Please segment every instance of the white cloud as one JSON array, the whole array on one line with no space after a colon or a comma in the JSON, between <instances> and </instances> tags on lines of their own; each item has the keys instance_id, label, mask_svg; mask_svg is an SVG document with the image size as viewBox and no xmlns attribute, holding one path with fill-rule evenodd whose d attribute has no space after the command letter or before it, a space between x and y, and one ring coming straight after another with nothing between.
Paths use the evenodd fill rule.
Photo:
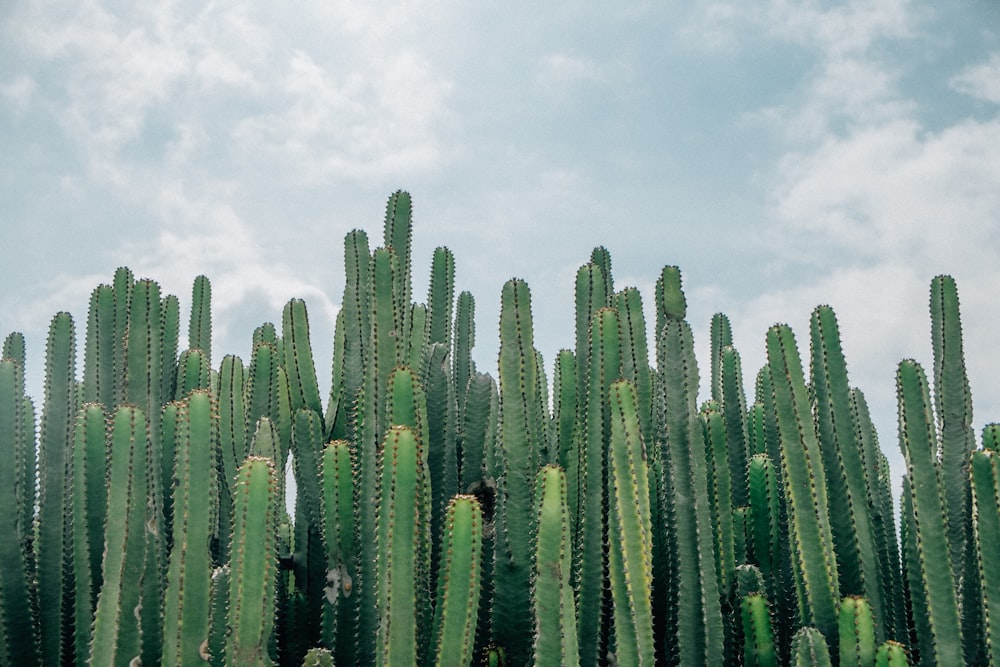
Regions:
<instances>
[{"instance_id":1,"label":"white cloud","mask_svg":"<svg viewBox=\"0 0 1000 667\"><path fill-rule=\"evenodd\" d=\"M950 82L952 88L962 93L996 104L1000 104L1000 53L994 53L988 61L968 68L953 77Z\"/></svg>"},{"instance_id":2,"label":"white cloud","mask_svg":"<svg viewBox=\"0 0 1000 667\"><path fill-rule=\"evenodd\" d=\"M0 94L13 108L19 114L23 114L28 109L37 88L37 82L31 77L25 74L20 74L7 83L0 84Z\"/></svg>"}]
</instances>

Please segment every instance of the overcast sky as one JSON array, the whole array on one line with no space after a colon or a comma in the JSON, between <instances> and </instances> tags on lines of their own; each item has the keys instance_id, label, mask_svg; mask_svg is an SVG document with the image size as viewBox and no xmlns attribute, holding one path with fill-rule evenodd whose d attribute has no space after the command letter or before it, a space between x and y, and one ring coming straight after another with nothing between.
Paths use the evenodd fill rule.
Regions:
<instances>
[{"instance_id":1,"label":"overcast sky","mask_svg":"<svg viewBox=\"0 0 1000 667\"><path fill-rule=\"evenodd\" d=\"M457 256L456 283L476 296L479 369L495 372L500 290L508 277L524 277L532 288L536 337L549 371L557 349L573 345L573 281L597 244L611 252L617 287L637 285L649 305L655 280L666 263L681 266L706 389L709 320L717 310L729 314L751 392L769 324L791 323L806 354L810 311L826 302L838 313L852 382L866 391L885 450L898 467L894 379L897 361L912 356L930 369L928 290L933 275L950 272L959 284L977 427L1000 418L997 291L1000 286L1000 12L992 0L828 2L451 2L192 2L6 1L0 6L0 214L3 280L0 284L0 336L17 329L29 338L29 380L40 405L45 330L53 313L68 309L83 327L90 290L124 264L179 296L186 320L193 277L206 273L214 286L214 359L231 352L249 359L251 331L263 321L280 322L282 305L293 296L307 300L321 386L329 387L332 324L343 288L343 237L360 227L379 245L386 197L400 187L414 197L414 293L424 299L432 248L447 244Z\"/></svg>"}]
</instances>

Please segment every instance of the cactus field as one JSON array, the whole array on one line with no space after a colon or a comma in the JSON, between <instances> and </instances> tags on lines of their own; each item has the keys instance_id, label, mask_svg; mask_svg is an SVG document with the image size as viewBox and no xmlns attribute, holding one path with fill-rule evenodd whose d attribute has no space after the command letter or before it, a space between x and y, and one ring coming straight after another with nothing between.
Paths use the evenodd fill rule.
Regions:
<instances>
[{"instance_id":1,"label":"cactus field","mask_svg":"<svg viewBox=\"0 0 1000 667\"><path fill-rule=\"evenodd\" d=\"M455 291L455 258L445 246L434 252L425 300L413 288L411 196L398 191L389 197L380 245L357 229L344 239L345 286L334 329L333 360L313 358L306 302L292 298L277 321L254 329L249 360L212 350L212 285L206 276L195 279L188 305L123 267L93 290L85 316L53 315L45 348L44 396L26 395L24 335L5 336L0 372L0 666L354 666L467 665L550 666L1000 665L1000 423L974 433L956 283L948 276L928 277L932 366L903 359L897 369L898 434L876 434L862 390L851 385L834 310L820 304L799 339L779 323L765 333L766 365L744 370L725 314L710 323L711 368L698 368L679 267L664 266L652 295L614 285L610 253L598 246L577 272L572 345L545 361L534 346L530 287L515 277L502 286L500 313L476 313L473 294ZM476 328L500 326L497 368L479 369L472 359ZM907 474L893 481L883 448L900 447ZM333 366L328 394L317 379ZM182 311L188 314L187 341L180 340Z\"/></svg>"}]
</instances>

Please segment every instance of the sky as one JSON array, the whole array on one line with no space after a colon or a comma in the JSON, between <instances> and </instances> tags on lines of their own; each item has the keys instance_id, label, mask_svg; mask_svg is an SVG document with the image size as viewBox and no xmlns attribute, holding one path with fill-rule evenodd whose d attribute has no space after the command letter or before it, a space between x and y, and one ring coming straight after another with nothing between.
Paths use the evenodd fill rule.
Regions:
<instances>
[{"instance_id":1,"label":"sky","mask_svg":"<svg viewBox=\"0 0 1000 667\"><path fill-rule=\"evenodd\" d=\"M379 246L386 198L398 188L411 192L414 204L414 295L424 300L433 248L447 245L456 256L456 289L472 291L477 302L476 364L495 375L500 291L507 278L522 277L531 287L536 342L549 372L558 349L573 346L574 274L599 244L610 251L616 287L637 286L648 307L662 266L680 266L707 393L709 322L716 311L729 316L751 396L769 325L788 322L807 356L809 314L818 304L830 304L838 315L851 383L864 390L896 478L903 472L896 431L895 368L904 357L932 367L928 302L930 279L945 272L958 282L977 433L1000 416L997 288L1000 284L1000 9L992 0L800 2L769 0L469 3L449 0L393 2L253 2L62 2L10 0L0 4L0 245L0 335L19 330L27 336L29 390L41 404L45 333L53 313L66 309L83 328L90 291L124 265L178 297L186 321L193 277L205 273L213 284L213 360L232 352L248 361L253 327L280 320L282 305L293 296L306 299L321 391L329 387L332 329L343 288L343 235L359 227Z\"/></svg>"}]
</instances>

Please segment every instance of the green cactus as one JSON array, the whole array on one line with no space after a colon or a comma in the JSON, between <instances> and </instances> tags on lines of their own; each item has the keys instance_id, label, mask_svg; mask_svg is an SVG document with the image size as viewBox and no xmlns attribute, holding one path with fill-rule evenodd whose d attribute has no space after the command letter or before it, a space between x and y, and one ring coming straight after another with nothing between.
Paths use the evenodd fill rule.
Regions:
<instances>
[{"instance_id":1,"label":"green cactus","mask_svg":"<svg viewBox=\"0 0 1000 667\"><path fill-rule=\"evenodd\" d=\"M455 259L453 253L447 247L439 247L434 250L431 267L431 276L427 299L428 318L427 322L428 344L441 343L450 351L453 320Z\"/></svg>"},{"instance_id":2,"label":"green cactus","mask_svg":"<svg viewBox=\"0 0 1000 667\"><path fill-rule=\"evenodd\" d=\"M214 667L224 667L227 636L228 604L230 581L230 569L228 563L217 567L213 570L210 590L210 622L208 643L205 653L202 657ZM237 480L234 476L233 483Z\"/></svg>"},{"instance_id":3,"label":"green cactus","mask_svg":"<svg viewBox=\"0 0 1000 667\"><path fill-rule=\"evenodd\" d=\"M838 574L829 522L824 470L799 356L791 329L784 325L775 325L767 332L767 353L773 390L773 400L780 441L781 464L790 539L792 543L792 564L801 624L815 626L836 651Z\"/></svg>"},{"instance_id":4,"label":"green cactus","mask_svg":"<svg viewBox=\"0 0 1000 667\"><path fill-rule=\"evenodd\" d=\"M23 426L23 384L21 363L6 355L0 362L0 459L8 463L0 467L0 503L6 510L0 513L0 554L0 661L4 664L39 665L38 640L32 613L33 601L29 573L29 555L25 550L25 545L30 543L31 524L24 524L21 506L25 502L21 487L24 481L17 478L22 468L20 461L29 453L22 450L19 432ZM77 604L88 606L92 603L88 589L86 599Z\"/></svg>"},{"instance_id":5,"label":"green cactus","mask_svg":"<svg viewBox=\"0 0 1000 667\"><path fill-rule=\"evenodd\" d=\"M283 365L287 372L290 391L291 409L293 414L301 408L307 408L321 416L323 412L309 336L308 316L305 303L302 299L292 299L284 306L282 320L282 340L284 348L284 358Z\"/></svg>"},{"instance_id":6,"label":"green cactus","mask_svg":"<svg viewBox=\"0 0 1000 667\"><path fill-rule=\"evenodd\" d=\"M424 510L428 499L420 497L424 492L425 463L415 432L408 426L393 426L386 435L382 450L378 507L377 558L377 592L379 620L376 638L376 665L421 664L418 648L418 626L422 632L427 626L421 624L416 611L421 604L418 582L422 580L420 570L429 555L424 551L426 544L422 536L428 518Z\"/></svg>"},{"instance_id":7,"label":"green cactus","mask_svg":"<svg viewBox=\"0 0 1000 667\"><path fill-rule=\"evenodd\" d=\"M611 430L608 479L608 530L610 583L614 608L614 634L617 659L622 664L651 665L655 663L651 593L652 589L652 532L645 445L640 432L636 390L629 380L617 380L610 385L610 412Z\"/></svg>"},{"instance_id":8,"label":"green cactus","mask_svg":"<svg viewBox=\"0 0 1000 667\"><path fill-rule=\"evenodd\" d=\"M274 664L269 648L275 621L275 583L277 563L277 504L279 500L275 467L272 458L249 455L240 467L235 484L235 504L231 549L229 598L225 660L227 665L269 666Z\"/></svg>"},{"instance_id":9,"label":"green cactus","mask_svg":"<svg viewBox=\"0 0 1000 667\"><path fill-rule=\"evenodd\" d=\"M565 473L558 465L550 464L540 468L536 477L535 498L535 520L537 527L534 538L532 582L532 611L535 624L534 643L534 664L557 666L580 664L576 627L576 605L570 579L572 560L568 506L567 481Z\"/></svg>"},{"instance_id":10,"label":"green cactus","mask_svg":"<svg viewBox=\"0 0 1000 667\"><path fill-rule=\"evenodd\" d=\"M34 543L37 574L37 595L39 635L42 663L46 665L60 664L71 646L67 625L71 618L71 590L68 595L64 584L72 579L67 569L69 561L66 556L71 528L68 519L71 515L66 506L66 494L71 479L67 476L76 411L76 394L74 390L75 334L73 319L69 313L61 312L54 316L50 325L46 350L45 396L43 405L38 457L39 485L37 532Z\"/></svg>"},{"instance_id":11,"label":"green cactus","mask_svg":"<svg viewBox=\"0 0 1000 667\"><path fill-rule=\"evenodd\" d=\"M164 400L176 394L176 387L179 340L180 310L179 301L175 295L169 294L161 298L160 309L160 390L159 395ZM208 364L210 369L210 360Z\"/></svg>"},{"instance_id":12,"label":"green cactus","mask_svg":"<svg viewBox=\"0 0 1000 667\"><path fill-rule=\"evenodd\" d=\"M93 665L127 666L140 659L143 648L140 626L141 616L137 612L142 603L142 588L135 583L141 581L146 563L146 552L151 546L147 522L149 518L150 467L151 450L147 436L147 423L143 411L136 406L124 405L115 410L109 446L108 497L104 555L102 566L102 584L95 611L89 663Z\"/></svg>"},{"instance_id":13,"label":"green cactus","mask_svg":"<svg viewBox=\"0 0 1000 667\"><path fill-rule=\"evenodd\" d=\"M792 667L831 667L831 660L826 638L816 627L806 626L797 631L792 639L790 663Z\"/></svg>"},{"instance_id":14,"label":"green cactus","mask_svg":"<svg viewBox=\"0 0 1000 667\"><path fill-rule=\"evenodd\" d=\"M915 598L913 613L926 621L928 630L919 634L921 664L959 664L963 663L962 634L952 561L944 555L949 554L946 506L934 454L936 446L927 382L922 368L914 360L904 360L899 365L896 376L899 411L899 437L909 476L908 501L912 509L914 561L908 572L911 582L911 592L915 585L922 589L921 601L925 607L920 609Z\"/></svg>"},{"instance_id":15,"label":"green cactus","mask_svg":"<svg viewBox=\"0 0 1000 667\"><path fill-rule=\"evenodd\" d=\"M455 311L454 330L452 340L453 344L452 359L453 375L459 403L459 416L463 414L465 409L464 402L470 379L476 372L475 364L472 358L472 349L475 343L475 299L469 291L461 291L457 297Z\"/></svg>"},{"instance_id":16,"label":"green cactus","mask_svg":"<svg viewBox=\"0 0 1000 667\"><path fill-rule=\"evenodd\" d=\"M668 642L676 641L679 664L719 664L723 661L725 640L719 590L715 567L708 486L707 456L697 414L698 377L691 328L683 318L686 308L678 269L666 266L657 287L658 318L662 321L658 342L659 401L663 408L662 459L670 497L664 499L670 508L668 539L672 544L670 553L677 580L675 626L667 629Z\"/></svg>"},{"instance_id":17,"label":"green cactus","mask_svg":"<svg viewBox=\"0 0 1000 667\"><path fill-rule=\"evenodd\" d=\"M87 329L84 352L84 372L83 379L84 389L83 402L98 402L110 407L115 404L115 357L116 353L115 324L115 293L110 285L103 284L95 287L91 294L88 311Z\"/></svg>"},{"instance_id":18,"label":"green cactus","mask_svg":"<svg viewBox=\"0 0 1000 667\"><path fill-rule=\"evenodd\" d=\"M989 665L1000 664L1000 585L1000 488L1000 467L997 460L997 452L990 449L974 451L971 457L971 475L973 495L973 519L974 533L973 550L977 559L982 599L982 613L984 632L983 642ZM984 431L983 443L992 440L989 425Z\"/></svg>"},{"instance_id":19,"label":"green cactus","mask_svg":"<svg viewBox=\"0 0 1000 667\"><path fill-rule=\"evenodd\" d=\"M877 628L876 642L884 641L885 614L879 585L880 571L872 518L869 512L869 498L864 458L855 427L846 364L842 350L836 316L830 306L819 306L813 311L811 319L811 375L816 398L817 423L830 506L839 509L831 513L830 524L833 535L841 594L867 597Z\"/></svg>"},{"instance_id":20,"label":"green cactus","mask_svg":"<svg viewBox=\"0 0 1000 667\"><path fill-rule=\"evenodd\" d=\"M865 598L857 596L846 596L841 602L838 613L839 641L839 666L844 667L873 667L877 646L874 613L870 604Z\"/></svg>"},{"instance_id":21,"label":"green cactus","mask_svg":"<svg viewBox=\"0 0 1000 667\"><path fill-rule=\"evenodd\" d=\"M576 504L574 549L578 562L573 584L577 587L578 627L581 665L594 665L608 650L608 637L612 621L608 616L605 602L607 557L605 546L608 540L606 471L611 428L609 396L611 383L620 377L620 334L617 310L602 308L595 312L591 324L586 394L582 396L579 450L569 470L577 473L576 491L579 495Z\"/></svg>"},{"instance_id":22,"label":"green cactus","mask_svg":"<svg viewBox=\"0 0 1000 667\"><path fill-rule=\"evenodd\" d=\"M758 593L753 593L741 598L740 608L742 620L744 665L748 667L778 667L778 657L774 634L772 627L770 610L765 595Z\"/></svg>"},{"instance_id":23,"label":"green cactus","mask_svg":"<svg viewBox=\"0 0 1000 667\"><path fill-rule=\"evenodd\" d=\"M455 495L447 507L441 548L442 560L439 574L432 632L435 662L439 666L460 667L471 664L475 639L481 580L482 534L483 526L481 509L475 497L464 495Z\"/></svg>"},{"instance_id":24,"label":"green cactus","mask_svg":"<svg viewBox=\"0 0 1000 667\"><path fill-rule=\"evenodd\" d=\"M709 498L713 520L713 537L715 544L714 550L719 589L725 598L730 594L736 565L735 536L732 499L732 491L733 481L731 476L727 437L724 420L717 403L710 401L704 405L699 413L708 460Z\"/></svg>"},{"instance_id":25,"label":"green cactus","mask_svg":"<svg viewBox=\"0 0 1000 667\"><path fill-rule=\"evenodd\" d=\"M188 331L188 348L200 350L204 353L206 359L211 367L212 337L212 327L211 304L212 291L210 280L204 275L197 275L193 282L192 289L192 303Z\"/></svg>"},{"instance_id":26,"label":"green cactus","mask_svg":"<svg viewBox=\"0 0 1000 667\"><path fill-rule=\"evenodd\" d=\"M876 667L909 667L910 663L909 658L904 645L891 640L882 644L877 651L875 663Z\"/></svg>"},{"instance_id":27,"label":"green cactus","mask_svg":"<svg viewBox=\"0 0 1000 667\"><path fill-rule=\"evenodd\" d=\"M323 452L321 473L322 493L323 537L326 548L327 562L324 613L324 643L332 648L339 664L353 664L357 649L357 596L353 595L358 563L355 530L353 462L350 444L340 439L326 445Z\"/></svg>"},{"instance_id":28,"label":"green cactus","mask_svg":"<svg viewBox=\"0 0 1000 667\"><path fill-rule=\"evenodd\" d=\"M101 404L83 404L77 414L74 432L71 471L72 550L73 570L74 648L75 664L84 664L89 652L91 626L98 593L102 585L101 572L107 504L106 479L107 470L106 439L106 416Z\"/></svg>"},{"instance_id":29,"label":"green cactus","mask_svg":"<svg viewBox=\"0 0 1000 667\"><path fill-rule=\"evenodd\" d=\"M530 652L531 622L530 601L531 523L533 482L539 463L539 448L545 430L537 398L537 370L533 339L530 293L525 281L513 279L505 283L501 297L499 368L500 414L497 444L499 471L503 474L497 480L497 524L494 571L493 634L495 641L507 648L509 658L514 665L526 664Z\"/></svg>"},{"instance_id":30,"label":"green cactus","mask_svg":"<svg viewBox=\"0 0 1000 667\"><path fill-rule=\"evenodd\" d=\"M197 665L208 646L212 563L210 545L217 517L218 498L216 461L218 456L218 410L213 398L207 390L192 391L180 407L178 418L179 429L173 475L176 482L173 495L173 547L170 552L164 603L164 623L161 665Z\"/></svg>"},{"instance_id":31,"label":"green cactus","mask_svg":"<svg viewBox=\"0 0 1000 667\"><path fill-rule=\"evenodd\" d=\"M173 400L182 400L193 390L208 390L211 385L211 369L207 355L201 349L188 349L181 353L177 365L177 372L175 388L173 394Z\"/></svg>"},{"instance_id":32,"label":"green cactus","mask_svg":"<svg viewBox=\"0 0 1000 667\"><path fill-rule=\"evenodd\" d=\"M401 308L400 323L397 333L400 339L401 349L406 350L408 346L405 337L410 330L410 306L412 299L411 269L412 265L412 202L409 193L402 191L397 191L389 197L386 208L383 239L383 246L393 251L398 260L398 268L393 281L394 298Z\"/></svg>"}]
</instances>

